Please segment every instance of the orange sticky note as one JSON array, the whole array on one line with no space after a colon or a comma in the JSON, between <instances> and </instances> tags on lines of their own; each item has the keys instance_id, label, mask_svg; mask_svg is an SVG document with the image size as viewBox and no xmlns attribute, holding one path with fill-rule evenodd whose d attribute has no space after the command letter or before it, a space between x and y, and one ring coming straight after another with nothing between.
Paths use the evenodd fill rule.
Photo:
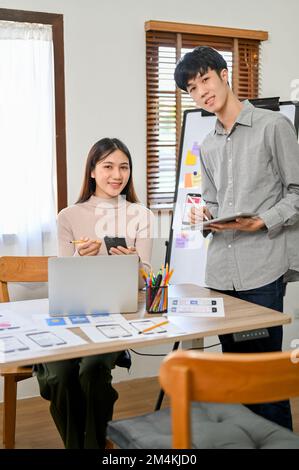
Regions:
<instances>
[{"instance_id":1,"label":"orange sticky note","mask_svg":"<svg viewBox=\"0 0 299 470\"><path fill-rule=\"evenodd\" d=\"M193 174L191 173L186 173L184 176L184 186L185 188L192 187L192 180Z\"/></svg>"}]
</instances>

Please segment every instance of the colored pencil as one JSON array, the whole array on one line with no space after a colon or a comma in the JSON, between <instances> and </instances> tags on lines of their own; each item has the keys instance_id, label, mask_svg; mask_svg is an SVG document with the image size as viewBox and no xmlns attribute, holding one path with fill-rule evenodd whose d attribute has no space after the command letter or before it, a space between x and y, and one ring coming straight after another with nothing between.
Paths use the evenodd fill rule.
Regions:
<instances>
[{"instance_id":1,"label":"colored pencil","mask_svg":"<svg viewBox=\"0 0 299 470\"><path fill-rule=\"evenodd\" d=\"M139 334L142 334L152 330L158 327L165 325L169 323L169 321L165 321L158 323L139 332Z\"/></svg>"}]
</instances>

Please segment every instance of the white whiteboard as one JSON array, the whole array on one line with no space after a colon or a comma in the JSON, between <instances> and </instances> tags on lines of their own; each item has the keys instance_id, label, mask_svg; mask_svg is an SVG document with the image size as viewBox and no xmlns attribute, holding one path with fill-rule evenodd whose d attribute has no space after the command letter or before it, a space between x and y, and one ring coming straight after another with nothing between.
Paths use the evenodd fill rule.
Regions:
<instances>
[{"instance_id":1,"label":"white whiteboard","mask_svg":"<svg viewBox=\"0 0 299 470\"><path fill-rule=\"evenodd\" d=\"M211 235L204 239L200 230L191 230L182 226L182 220L186 197L187 193L197 193L201 194L201 176L199 158L199 147L208 133L214 129L216 121L216 116L206 116L202 114L202 110L190 110L184 112L184 119L182 129L180 155L177 178L174 212L167 257L171 267L174 271L171 282L173 284L190 283L205 286L205 274L207 251ZM279 111L290 119L298 131L299 111L299 107L298 103L286 102L281 102ZM259 101L263 102L264 98Z\"/></svg>"}]
</instances>

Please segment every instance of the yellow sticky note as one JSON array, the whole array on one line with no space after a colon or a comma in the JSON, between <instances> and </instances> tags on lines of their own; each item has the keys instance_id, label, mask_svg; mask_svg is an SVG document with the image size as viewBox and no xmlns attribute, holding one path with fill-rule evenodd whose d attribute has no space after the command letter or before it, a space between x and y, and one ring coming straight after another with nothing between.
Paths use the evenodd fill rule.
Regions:
<instances>
[{"instance_id":1,"label":"yellow sticky note","mask_svg":"<svg viewBox=\"0 0 299 470\"><path fill-rule=\"evenodd\" d=\"M195 155L189 150L188 150L185 161L185 165L195 165L196 163L196 155Z\"/></svg>"},{"instance_id":2,"label":"yellow sticky note","mask_svg":"<svg viewBox=\"0 0 299 470\"><path fill-rule=\"evenodd\" d=\"M192 176L192 186L194 187L198 187L200 186L201 178L201 174L198 172L194 172Z\"/></svg>"}]
</instances>

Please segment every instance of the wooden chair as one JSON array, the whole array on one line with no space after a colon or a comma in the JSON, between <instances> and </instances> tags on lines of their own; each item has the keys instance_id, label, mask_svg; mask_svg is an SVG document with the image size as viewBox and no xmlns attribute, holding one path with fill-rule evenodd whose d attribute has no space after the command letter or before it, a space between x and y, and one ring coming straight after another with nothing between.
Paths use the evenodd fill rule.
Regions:
<instances>
[{"instance_id":1,"label":"wooden chair","mask_svg":"<svg viewBox=\"0 0 299 470\"><path fill-rule=\"evenodd\" d=\"M9 282L48 282L48 256L35 257L4 256L0 258L0 302L10 302L7 284ZM5 448L14 448L15 440L16 411L17 399L17 383L22 380L32 377L32 369L30 365L23 367L14 367L0 374L4 377L3 425L3 444Z\"/></svg>"},{"instance_id":2,"label":"wooden chair","mask_svg":"<svg viewBox=\"0 0 299 470\"><path fill-rule=\"evenodd\" d=\"M172 444L173 448L190 448L191 439L190 426L190 401L196 401L218 403L259 403L286 399L299 395L299 359L292 360L292 352L283 352L244 354L199 353L188 351L184 352L176 352L169 355L162 364L160 372L160 384L171 399Z\"/></svg>"},{"instance_id":3,"label":"wooden chair","mask_svg":"<svg viewBox=\"0 0 299 470\"><path fill-rule=\"evenodd\" d=\"M297 358L295 351L251 354L214 353L187 351L177 351L169 354L162 363L159 376L161 385L170 399L170 417L168 408L142 416L116 421L111 421L108 426L108 438L119 447L132 449L141 448L147 449L154 448L158 449L165 448L190 449L191 445L196 448L238 448L245 443L246 448L299 448L299 436L249 411L242 403L259 403L283 400L299 395L299 354ZM191 406L191 402L200 402ZM193 440L191 434L191 426L193 433Z\"/></svg>"}]
</instances>

